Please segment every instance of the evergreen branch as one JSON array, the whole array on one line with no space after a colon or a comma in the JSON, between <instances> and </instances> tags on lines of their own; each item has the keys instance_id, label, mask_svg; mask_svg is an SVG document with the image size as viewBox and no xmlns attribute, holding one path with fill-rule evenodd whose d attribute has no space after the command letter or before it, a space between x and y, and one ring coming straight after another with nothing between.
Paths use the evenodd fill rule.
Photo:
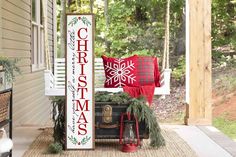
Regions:
<instances>
[{"instance_id":1,"label":"evergreen branch","mask_svg":"<svg viewBox=\"0 0 236 157\"><path fill-rule=\"evenodd\" d=\"M150 132L150 146L157 148L158 148L165 145L165 141L161 133L161 129L156 119L156 117L153 111L150 107L146 105L146 100L144 97L136 98L131 98L128 93L120 92L116 93L106 92L96 92L95 95L95 101L98 102L114 102L118 104L129 104L128 109L127 107L127 112L129 112L137 117L138 117L138 121L141 122L141 121L145 122L147 128L149 128ZM54 130L54 142L58 142L64 145L65 139L65 133L64 126L65 120L64 113L65 101L65 97L54 97L52 100L53 106L54 111L53 109Z\"/></svg>"},{"instance_id":2,"label":"evergreen branch","mask_svg":"<svg viewBox=\"0 0 236 157\"><path fill-rule=\"evenodd\" d=\"M138 117L139 122L144 121L146 125L146 127L148 127L150 131L150 140L151 138L150 146L158 148L162 146L165 146L165 142L164 138L161 133L161 129L156 119L156 117L153 111L150 107L146 105L146 101L144 97L141 97L137 99L133 98L128 108L127 107L127 112L129 112L137 117Z\"/></svg>"}]
</instances>

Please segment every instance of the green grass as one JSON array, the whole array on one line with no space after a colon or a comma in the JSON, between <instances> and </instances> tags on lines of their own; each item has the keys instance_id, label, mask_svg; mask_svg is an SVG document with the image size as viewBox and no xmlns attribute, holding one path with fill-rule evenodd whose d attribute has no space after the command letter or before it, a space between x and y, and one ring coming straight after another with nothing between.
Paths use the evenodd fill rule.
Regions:
<instances>
[{"instance_id":1,"label":"green grass","mask_svg":"<svg viewBox=\"0 0 236 157\"><path fill-rule=\"evenodd\" d=\"M223 117L216 117L218 118L214 118L213 121L213 125L225 134L232 139L236 139L236 121L232 121L228 120Z\"/></svg>"},{"instance_id":2,"label":"green grass","mask_svg":"<svg viewBox=\"0 0 236 157\"><path fill-rule=\"evenodd\" d=\"M216 76L213 80L213 88L217 95L221 95L223 94L230 93L236 90L236 72L235 70L233 71L230 72L232 73L220 76Z\"/></svg>"}]
</instances>

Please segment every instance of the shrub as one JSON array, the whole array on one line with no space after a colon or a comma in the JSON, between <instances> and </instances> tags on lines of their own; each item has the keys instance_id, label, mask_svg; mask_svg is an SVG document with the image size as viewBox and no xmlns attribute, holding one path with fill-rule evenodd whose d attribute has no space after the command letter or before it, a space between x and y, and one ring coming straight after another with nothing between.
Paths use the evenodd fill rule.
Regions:
<instances>
[{"instance_id":1,"label":"shrub","mask_svg":"<svg viewBox=\"0 0 236 157\"><path fill-rule=\"evenodd\" d=\"M61 144L57 142L53 143L51 143L48 148L48 152L52 154L58 154L62 152L63 148Z\"/></svg>"},{"instance_id":2,"label":"shrub","mask_svg":"<svg viewBox=\"0 0 236 157\"><path fill-rule=\"evenodd\" d=\"M180 56L177 62L177 65L173 65L176 67L174 69L173 67L172 76L172 77L174 84L180 84L182 85L184 83L185 79L185 71L186 69L185 56Z\"/></svg>"}]
</instances>

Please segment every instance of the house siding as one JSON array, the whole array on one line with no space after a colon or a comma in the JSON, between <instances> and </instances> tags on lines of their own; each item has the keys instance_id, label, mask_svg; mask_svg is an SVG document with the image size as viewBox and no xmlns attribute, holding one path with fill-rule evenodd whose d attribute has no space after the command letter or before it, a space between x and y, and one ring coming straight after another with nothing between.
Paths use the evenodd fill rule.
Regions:
<instances>
[{"instance_id":1,"label":"house siding","mask_svg":"<svg viewBox=\"0 0 236 157\"><path fill-rule=\"evenodd\" d=\"M18 66L20 67L21 71L21 75L18 75L14 83L13 88L13 122L14 126L29 125L38 125L42 126L46 124L50 118L51 105L49 99L45 96L44 77L44 70L32 72L31 65L31 0L0 0L0 20L0 56L6 56L10 58L19 58ZM54 27L53 22L53 7L54 0L48 0L48 36L49 48L51 55L51 61L53 64L54 52L54 35L53 31Z\"/></svg>"}]
</instances>

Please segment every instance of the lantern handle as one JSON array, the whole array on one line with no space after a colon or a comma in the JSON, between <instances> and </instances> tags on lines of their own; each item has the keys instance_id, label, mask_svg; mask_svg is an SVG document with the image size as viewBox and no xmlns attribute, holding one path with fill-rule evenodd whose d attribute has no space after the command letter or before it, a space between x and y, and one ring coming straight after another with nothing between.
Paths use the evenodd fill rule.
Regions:
<instances>
[{"instance_id":1,"label":"lantern handle","mask_svg":"<svg viewBox=\"0 0 236 157\"><path fill-rule=\"evenodd\" d=\"M131 114L132 113L128 112L126 114L129 121L131 120Z\"/></svg>"},{"instance_id":2,"label":"lantern handle","mask_svg":"<svg viewBox=\"0 0 236 157\"><path fill-rule=\"evenodd\" d=\"M137 117L134 115L133 116L135 120L136 126L135 124L136 128L136 132L137 140L137 145L135 146L139 146L140 144L139 130L139 126Z\"/></svg>"},{"instance_id":3,"label":"lantern handle","mask_svg":"<svg viewBox=\"0 0 236 157\"><path fill-rule=\"evenodd\" d=\"M120 127L120 136L119 143L122 144L122 140L123 130L123 125L124 113L121 114Z\"/></svg>"}]
</instances>

